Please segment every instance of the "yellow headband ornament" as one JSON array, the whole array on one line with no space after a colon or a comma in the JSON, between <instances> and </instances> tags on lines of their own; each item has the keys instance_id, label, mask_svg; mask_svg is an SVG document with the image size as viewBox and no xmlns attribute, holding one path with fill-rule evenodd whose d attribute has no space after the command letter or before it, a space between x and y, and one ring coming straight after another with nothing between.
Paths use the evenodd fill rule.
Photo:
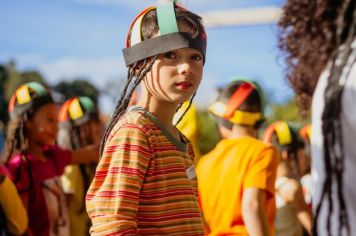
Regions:
<instances>
[{"instance_id":1,"label":"yellow headband ornament","mask_svg":"<svg viewBox=\"0 0 356 236\"><path fill-rule=\"evenodd\" d=\"M68 110L69 110L69 114L72 120L75 120L83 116L84 114L84 113L80 105L79 100L79 99L75 98L77 99L73 99L73 100L70 104Z\"/></svg>"},{"instance_id":2,"label":"yellow headband ornament","mask_svg":"<svg viewBox=\"0 0 356 236\"><path fill-rule=\"evenodd\" d=\"M27 103L31 101L31 97L28 89L28 86L24 85L22 85L18 90L17 88L16 95L18 104L22 105L23 104Z\"/></svg>"},{"instance_id":3,"label":"yellow headband ornament","mask_svg":"<svg viewBox=\"0 0 356 236\"><path fill-rule=\"evenodd\" d=\"M262 118L262 114L259 112L254 113L243 111L236 110L233 114L228 120L233 123L237 124L248 125L253 125L259 120ZM209 111L213 114L219 117L224 118L227 109L227 105L225 103L221 102L215 102L210 106Z\"/></svg>"},{"instance_id":4,"label":"yellow headband ornament","mask_svg":"<svg viewBox=\"0 0 356 236\"><path fill-rule=\"evenodd\" d=\"M277 134L280 145L287 145L292 143L292 137L288 124L285 122L284 122L280 121L282 122L277 122L275 125L275 130Z\"/></svg>"}]
</instances>

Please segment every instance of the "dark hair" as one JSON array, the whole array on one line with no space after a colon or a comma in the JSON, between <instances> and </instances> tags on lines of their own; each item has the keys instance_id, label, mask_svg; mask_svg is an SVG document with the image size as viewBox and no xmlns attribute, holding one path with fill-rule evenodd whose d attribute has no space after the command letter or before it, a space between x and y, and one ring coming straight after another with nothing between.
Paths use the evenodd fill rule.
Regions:
<instances>
[{"instance_id":1,"label":"dark hair","mask_svg":"<svg viewBox=\"0 0 356 236\"><path fill-rule=\"evenodd\" d=\"M240 106L239 109L240 111L251 112L259 112L263 113L263 104L262 99L260 92L256 89L255 88L243 102ZM231 97L241 85L244 81L234 81L229 84L228 84L226 88L222 90L217 100L226 104L228 103ZM233 125L232 123L225 119L220 117L214 116L214 117L218 123L228 129L232 129ZM258 129L262 123L263 121L262 119L261 121L257 121L255 125L254 124L254 128Z\"/></svg>"},{"instance_id":2,"label":"dark hair","mask_svg":"<svg viewBox=\"0 0 356 236\"><path fill-rule=\"evenodd\" d=\"M23 84L26 86L30 86L28 91L30 97L30 101L24 104L19 104L17 100L17 96L15 91L13 97L10 101L10 110L11 118L8 124L7 130L6 139L2 156L2 161L6 163L10 159L12 154L16 152L23 154L26 152L26 144L27 130L25 124L42 106L49 104L54 103L53 99L48 88L45 85L33 82L32 86L41 86L40 89L44 89L46 91L38 91L35 89L33 89L29 83Z\"/></svg>"},{"instance_id":3,"label":"dark hair","mask_svg":"<svg viewBox=\"0 0 356 236\"><path fill-rule=\"evenodd\" d=\"M350 227L346 209L346 204L343 192L344 149L343 150L342 130L340 116L342 109L341 101L345 83L339 81L343 72L347 77L352 67L348 67L349 71L344 71L345 65L350 62L351 54L355 54L351 47L356 35L356 1L346 0L335 1L331 0L318 1L296 0L290 0L284 7L284 14L279 23L281 30L279 41L280 47L286 54L287 70L287 77L301 99L301 104L303 109L310 107L310 100L320 75L330 60L330 72L324 96L325 104L322 116L322 126L325 170L327 175L323 184L321 198L316 204L316 211L313 230L313 235L318 235L318 221L321 208L327 197L328 203L327 225L328 235L331 235L331 218L334 207L332 194L334 184L338 198L339 220L338 235L341 235L344 229L350 235ZM354 59L350 65L356 64Z\"/></svg>"},{"instance_id":4,"label":"dark hair","mask_svg":"<svg viewBox=\"0 0 356 236\"><path fill-rule=\"evenodd\" d=\"M93 144L93 140L91 139L92 135L90 127L90 122L99 122L99 119L94 117L90 119L90 120L79 126L70 125L68 124L59 126L60 128L57 135L57 143L59 147L64 149L71 150L76 150L84 147L87 145ZM89 189L90 183L92 179L91 173L95 172L96 165L92 163L93 164L82 164L78 165L83 182L83 187L84 193ZM85 204L79 209L79 213L85 212ZM85 193L83 197L83 202L85 202ZM89 129L89 133L85 131Z\"/></svg>"},{"instance_id":5,"label":"dark hair","mask_svg":"<svg viewBox=\"0 0 356 236\"><path fill-rule=\"evenodd\" d=\"M2 155L2 162L7 163L11 157L12 154L16 152L20 152L21 153L25 152L26 148L26 143L25 138L27 134L26 133L25 122L27 121L27 117L23 115L16 118L10 120L8 124L7 129L6 139Z\"/></svg>"},{"instance_id":6,"label":"dark hair","mask_svg":"<svg viewBox=\"0 0 356 236\"><path fill-rule=\"evenodd\" d=\"M240 106L238 110L249 112L262 112L262 99L259 93L255 88ZM241 82L231 82L227 87L227 88L222 91L218 99L218 101L220 101L227 104L231 97L241 85L243 83Z\"/></svg>"},{"instance_id":7,"label":"dark hair","mask_svg":"<svg viewBox=\"0 0 356 236\"><path fill-rule=\"evenodd\" d=\"M288 153L289 161L291 161L291 164L292 174L294 178L298 179L300 175L300 171L298 163L299 163L298 156L297 154L298 150L304 147L304 143L299 138L295 130L293 129L288 125L291 136L291 140L292 139L290 144L282 145L281 146L276 130L271 137L271 142L280 152L285 151Z\"/></svg>"},{"instance_id":8,"label":"dark hair","mask_svg":"<svg viewBox=\"0 0 356 236\"><path fill-rule=\"evenodd\" d=\"M309 109L312 95L319 77L325 67L335 51L341 44L345 43L348 37L355 36L355 31L351 36L352 25L352 16L355 9L355 1L347 0L342 0L338 1L330 0L319 1L315 0L288 0L283 7L283 14L279 22L280 31L279 34L279 47L284 54L287 67L285 71L287 77L298 96L300 105L303 110Z\"/></svg>"},{"instance_id":9,"label":"dark hair","mask_svg":"<svg viewBox=\"0 0 356 236\"><path fill-rule=\"evenodd\" d=\"M100 154L102 155L105 144L108 137L114 126L120 118L125 112L127 108L133 93L136 88L151 69L158 56L158 55L145 59L139 62L134 63L133 65L128 68L128 71L126 83L122 91L114 112L111 119L109 124L104 134L101 144L100 150ZM201 22L201 17L191 12L180 7L176 6L175 10L177 22L182 22L188 26L192 31L188 32L193 39L197 37L204 32L204 28ZM143 41L152 38L159 30L157 19L157 15L156 10L152 10L147 13L143 19L141 30L142 28ZM194 96L194 94L190 100L190 103L186 110L178 121L177 124L180 122L182 118L190 107Z\"/></svg>"}]
</instances>

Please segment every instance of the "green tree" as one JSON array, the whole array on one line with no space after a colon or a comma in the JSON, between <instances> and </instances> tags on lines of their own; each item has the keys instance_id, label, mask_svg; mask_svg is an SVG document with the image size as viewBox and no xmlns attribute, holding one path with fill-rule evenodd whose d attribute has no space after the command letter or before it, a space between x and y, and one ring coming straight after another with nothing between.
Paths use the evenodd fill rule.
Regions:
<instances>
[{"instance_id":1,"label":"green tree","mask_svg":"<svg viewBox=\"0 0 356 236\"><path fill-rule=\"evenodd\" d=\"M85 96L89 97L93 100L95 104L97 104L99 95L100 93L98 89L92 84L86 80L84 79L75 79L77 80L69 81L62 81L53 87L55 91L59 92L59 93L63 94L66 100L76 96Z\"/></svg>"},{"instance_id":2,"label":"green tree","mask_svg":"<svg viewBox=\"0 0 356 236\"><path fill-rule=\"evenodd\" d=\"M15 67L15 66L10 65L7 69L8 69L8 79L5 86L6 90L5 94L7 99L9 100L12 95L17 88L22 84L30 82L38 82L44 84L45 84L45 80L43 76L37 71L32 70L21 72L17 71Z\"/></svg>"},{"instance_id":3,"label":"green tree","mask_svg":"<svg viewBox=\"0 0 356 236\"><path fill-rule=\"evenodd\" d=\"M271 109L271 110L270 114L268 118L268 122L272 122L277 120L281 120L285 121L290 122L304 123L310 120L310 114L306 114L305 116L302 115L300 110L298 106L296 96L295 96L290 99L284 103L280 104L276 103L270 105Z\"/></svg>"}]
</instances>

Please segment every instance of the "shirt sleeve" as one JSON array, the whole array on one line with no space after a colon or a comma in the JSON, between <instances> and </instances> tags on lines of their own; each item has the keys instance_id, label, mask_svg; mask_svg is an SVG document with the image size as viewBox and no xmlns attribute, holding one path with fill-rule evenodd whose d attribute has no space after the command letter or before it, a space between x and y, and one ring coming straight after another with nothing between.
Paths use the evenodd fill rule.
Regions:
<instances>
[{"instance_id":1,"label":"shirt sleeve","mask_svg":"<svg viewBox=\"0 0 356 236\"><path fill-rule=\"evenodd\" d=\"M152 155L148 143L146 134L137 125L125 125L118 130L105 146L103 155L98 165L94 179L86 197L87 210L92 222L91 235L137 235L137 227L136 216L138 209L140 190Z\"/></svg>"},{"instance_id":2,"label":"shirt sleeve","mask_svg":"<svg viewBox=\"0 0 356 236\"><path fill-rule=\"evenodd\" d=\"M7 222L8 231L12 234L18 235L22 235L26 230L28 226L28 220L27 213L24 207L21 199L19 196L15 186L9 178L5 177L4 181L0 185L0 203L1 207L5 214Z\"/></svg>"},{"instance_id":3,"label":"shirt sleeve","mask_svg":"<svg viewBox=\"0 0 356 236\"><path fill-rule=\"evenodd\" d=\"M279 155L277 151L274 147L271 146L264 149L257 155L253 158L250 164L250 167L247 173L244 183L244 189L252 187L264 190L274 195L274 187L276 176L276 172L277 166L279 162Z\"/></svg>"}]
</instances>

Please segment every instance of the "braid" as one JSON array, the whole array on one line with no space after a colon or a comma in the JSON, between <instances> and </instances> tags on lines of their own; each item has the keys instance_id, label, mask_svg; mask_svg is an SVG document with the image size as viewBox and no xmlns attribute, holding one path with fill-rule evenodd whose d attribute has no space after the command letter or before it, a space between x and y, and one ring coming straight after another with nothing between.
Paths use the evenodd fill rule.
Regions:
<instances>
[{"instance_id":1,"label":"braid","mask_svg":"<svg viewBox=\"0 0 356 236\"><path fill-rule=\"evenodd\" d=\"M338 235L341 235L345 227L347 235L350 235L350 228L343 191L344 152L342 134L342 127L340 117L342 110L342 97L347 77L348 78L350 71L356 60L356 51L351 49L351 45L354 40L356 24L356 11L354 6L353 11L352 22L348 33L346 42L344 47L339 46L333 57L327 86L325 92L325 105L322 117L322 127L324 147L324 158L326 178L323 184L322 192L320 200L317 205L313 231L313 235L318 235L318 220L325 196L327 198L329 205L327 217L327 225L328 235L332 235L331 228L331 218L333 211L332 190L334 185L336 185L339 207L339 220ZM346 1L341 10L342 16L337 19L338 29L343 26L344 21L343 17L351 1ZM340 30L337 31L338 43L342 33ZM343 71L345 67L347 70Z\"/></svg>"},{"instance_id":2,"label":"braid","mask_svg":"<svg viewBox=\"0 0 356 236\"><path fill-rule=\"evenodd\" d=\"M121 105L122 101L126 95L126 91L134 76L134 66L131 70L131 67L128 71L127 80L123 90L117 103L113 114L111 118L108 126L105 131L101 142L100 149L100 155L101 153L102 155L104 146L109 134L111 131L115 123L113 122L114 120L118 115L121 111Z\"/></svg>"},{"instance_id":3,"label":"braid","mask_svg":"<svg viewBox=\"0 0 356 236\"><path fill-rule=\"evenodd\" d=\"M175 125L176 126L180 123L183 118L190 108L192 104L194 98L196 94L196 91L190 99L189 104L185 111L184 112L178 120ZM182 105L181 103L178 107L178 110Z\"/></svg>"},{"instance_id":4,"label":"braid","mask_svg":"<svg viewBox=\"0 0 356 236\"><path fill-rule=\"evenodd\" d=\"M6 163L10 160L12 154L17 150L21 150L24 145L24 141L22 137L24 136L23 125L24 121L24 117L20 115L20 117L10 121L7 131L7 135L5 143L4 151L2 157L2 161ZM22 135L19 134L21 133Z\"/></svg>"},{"instance_id":5,"label":"braid","mask_svg":"<svg viewBox=\"0 0 356 236\"><path fill-rule=\"evenodd\" d=\"M106 141L109 136L110 133L117 122L121 117L126 110L130 101L132 95L134 91L146 75L151 69L152 67L159 55L155 55L152 59L148 65L146 67L147 60L145 59L142 67L138 73L133 85L131 89L127 95L127 89L132 80L134 76L134 66L128 74L128 79L126 83L125 89L126 90L121 93L121 96L118 102L114 113L110 121L109 125L105 131L101 144L100 149L100 155L102 155L104 150L104 148Z\"/></svg>"}]
</instances>

